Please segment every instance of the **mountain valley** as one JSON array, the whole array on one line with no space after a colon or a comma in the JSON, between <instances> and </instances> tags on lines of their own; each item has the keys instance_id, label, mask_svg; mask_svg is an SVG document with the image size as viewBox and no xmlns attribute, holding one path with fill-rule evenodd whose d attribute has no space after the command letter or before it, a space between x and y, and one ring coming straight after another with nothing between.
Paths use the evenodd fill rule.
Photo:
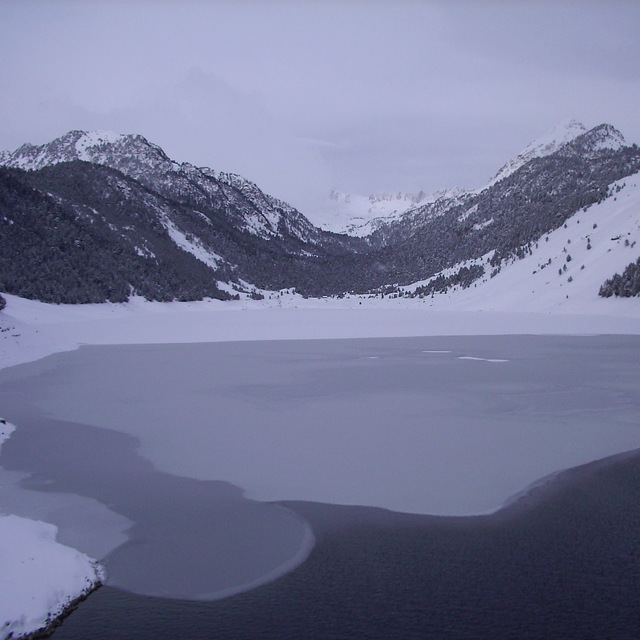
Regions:
<instances>
[{"instance_id":1,"label":"mountain valley","mask_svg":"<svg viewBox=\"0 0 640 640\"><path fill-rule=\"evenodd\" d=\"M314 225L302 213L240 176L173 161L158 147L139 135L73 131L43 146L26 145L0 155L0 241L5 249L0 256L0 291L51 303L122 302L135 295L158 301L263 297L286 289L308 297L360 295L430 296L484 285L503 270L541 250L551 233L568 226L574 216L622 198L640 169L640 148L626 143L620 132L607 123L590 129L573 120L529 145L523 152L505 164L485 187L472 191L443 191L432 194L383 194L363 199L333 192L332 200L367 214L327 227L350 230L340 234ZM621 246L608 247L627 262L607 260L606 267L621 272L639 257L634 252L640 211L633 209L617 232ZM580 235L566 240L590 245L590 236L582 226ZM606 289L612 295L634 295L632 286ZM614 272L598 272L598 289ZM552 263L540 254L538 271ZM555 268L561 277L570 265L566 262ZM593 216L616 207L593 209ZM600 223L593 220L591 236Z\"/></svg>"}]
</instances>

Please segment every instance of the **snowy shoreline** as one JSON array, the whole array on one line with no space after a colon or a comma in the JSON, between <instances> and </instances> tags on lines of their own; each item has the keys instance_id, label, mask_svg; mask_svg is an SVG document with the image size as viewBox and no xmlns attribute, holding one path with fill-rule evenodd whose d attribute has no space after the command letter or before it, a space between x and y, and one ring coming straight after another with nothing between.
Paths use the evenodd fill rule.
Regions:
<instances>
[{"instance_id":1,"label":"snowy shoreline","mask_svg":"<svg viewBox=\"0 0 640 640\"><path fill-rule=\"evenodd\" d=\"M531 310L526 305L494 309L466 303L467 291L458 292L459 298L444 296L442 300L345 298L341 299L308 299L292 294L272 300L256 301L249 300L221 302L216 300L158 303L135 298L126 303L108 303L77 305L43 303L6 294L7 306L0 314L0 369L36 360L56 353L77 349L80 345L165 344L243 341L481 335L598 335L607 334L640 335L640 308L635 299L596 299L542 311Z\"/></svg>"},{"instance_id":2,"label":"snowy shoreline","mask_svg":"<svg viewBox=\"0 0 640 640\"><path fill-rule=\"evenodd\" d=\"M11 584L1 589L0 608L0 619L2 623L0 634L1 640L37 637L47 635L91 593L101 586L105 579L105 573L100 565L85 555L56 541L57 528L53 525L12 515L0 515L0 569L2 576L11 576Z\"/></svg>"}]
</instances>

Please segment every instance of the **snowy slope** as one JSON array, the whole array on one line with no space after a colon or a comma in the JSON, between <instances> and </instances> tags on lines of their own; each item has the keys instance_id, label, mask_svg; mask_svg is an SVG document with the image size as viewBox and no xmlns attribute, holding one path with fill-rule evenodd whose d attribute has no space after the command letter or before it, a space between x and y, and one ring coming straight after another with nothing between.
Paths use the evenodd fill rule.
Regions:
<instances>
[{"instance_id":1,"label":"snowy slope","mask_svg":"<svg viewBox=\"0 0 640 640\"><path fill-rule=\"evenodd\" d=\"M332 191L322 214L316 214L313 218L315 224L330 231L363 237L385 226L401 220L419 224L422 218L427 219L431 216L431 205L438 204L438 214L461 202L465 195L479 194L515 172L533 159L545 157L561 151L569 155L577 153L588 159L604 149L618 150L627 145L624 138L614 127L606 124L590 129L574 119L558 124L554 129L530 143L524 150L506 163L486 185L474 191L467 191L460 189L443 189L428 195L421 191L417 194L395 193L385 193L363 196Z\"/></svg>"},{"instance_id":2,"label":"snowy slope","mask_svg":"<svg viewBox=\"0 0 640 640\"><path fill-rule=\"evenodd\" d=\"M487 311L530 311L552 313L568 311L578 313L606 313L608 309L640 310L639 299L614 300L598 297L599 287L616 273L621 273L628 264L635 261L640 254L640 175L636 174L611 185L612 195L600 203L574 214L565 225L541 238L531 249L531 255L504 265L494 277L490 277L491 269L486 256L484 260L485 276L468 289L435 296L430 303L436 308L459 309L481 309ZM447 271L452 273L462 264ZM616 306L609 306L608 302L615 302Z\"/></svg>"},{"instance_id":3,"label":"snowy slope","mask_svg":"<svg viewBox=\"0 0 640 640\"><path fill-rule=\"evenodd\" d=\"M110 149L114 147L121 147L126 144L127 136L105 131L96 131L90 132L72 131L50 143L42 145L34 145L26 143L13 152L7 151L0 152L0 164L26 170L36 170L50 165L77 159L85 161L98 163L106 158Z\"/></svg>"},{"instance_id":4,"label":"snowy slope","mask_svg":"<svg viewBox=\"0 0 640 640\"><path fill-rule=\"evenodd\" d=\"M627 145L621 133L611 125L605 124L600 125L590 130L581 123L575 120L569 120L558 125L551 131L530 143L523 151L504 165L485 187L489 187L517 171L522 166L533 159L547 156L566 148L568 153L573 153L579 150L582 155L586 157L606 149L617 150ZM581 145L581 139L585 141L585 145ZM589 136L581 137L589 132Z\"/></svg>"},{"instance_id":5,"label":"snowy slope","mask_svg":"<svg viewBox=\"0 0 640 640\"><path fill-rule=\"evenodd\" d=\"M314 216L313 220L319 227L336 232L359 236L368 235L382 225L392 222L416 209L443 199L452 199L466 193L463 189L442 189L428 195L421 191L417 194L397 193L384 193L365 196L344 193L333 190L323 213ZM487 184L475 192L480 192L512 174L531 160L553 154L589 131L585 125L575 120L569 120L559 124L550 131L532 142L519 154L507 162ZM626 144L620 133L609 125L601 125L597 130L596 142L589 151L594 152L604 149L618 149Z\"/></svg>"}]
</instances>

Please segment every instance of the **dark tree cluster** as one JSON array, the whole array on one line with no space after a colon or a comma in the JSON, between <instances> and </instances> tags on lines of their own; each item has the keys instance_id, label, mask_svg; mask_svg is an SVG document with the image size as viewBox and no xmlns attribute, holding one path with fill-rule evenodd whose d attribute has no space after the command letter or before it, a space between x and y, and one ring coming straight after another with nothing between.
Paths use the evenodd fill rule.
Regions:
<instances>
[{"instance_id":1,"label":"dark tree cluster","mask_svg":"<svg viewBox=\"0 0 640 640\"><path fill-rule=\"evenodd\" d=\"M85 163L69 163L77 167L67 167L66 181L56 185L59 191L34 188L40 176L15 170L0 169L0 247L0 290L29 298L55 303L122 302L135 293L152 300L196 300L205 297L227 298L227 294L219 290L207 267L191 255L177 249L165 231L145 222L138 224L135 219L144 209L125 205L112 188L105 188L98 178L103 174L103 168ZM65 193L65 187L77 193L93 182L94 189L102 189L103 199L94 194L96 202L87 194L74 198ZM145 245L154 247L147 255L142 255L137 248ZM99 204L104 214L98 216L92 204Z\"/></svg>"},{"instance_id":2,"label":"dark tree cluster","mask_svg":"<svg viewBox=\"0 0 640 640\"><path fill-rule=\"evenodd\" d=\"M441 274L432 280L427 284L416 288L413 297L423 297L437 293L445 293L451 288L458 286L464 289L469 287L473 282L483 276L485 272L484 266L475 264L468 267L463 267L453 274L446 277Z\"/></svg>"},{"instance_id":3,"label":"dark tree cluster","mask_svg":"<svg viewBox=\"0 0 640 640\"><path fill-rule=\"evenodd\" d=\"M629 264L625 269L621 275L617 273L610 279L606 280L600 288L599 295L603 297L629 297L640 296L640 256L636 261Z\"/></svg>"}]
</instances>

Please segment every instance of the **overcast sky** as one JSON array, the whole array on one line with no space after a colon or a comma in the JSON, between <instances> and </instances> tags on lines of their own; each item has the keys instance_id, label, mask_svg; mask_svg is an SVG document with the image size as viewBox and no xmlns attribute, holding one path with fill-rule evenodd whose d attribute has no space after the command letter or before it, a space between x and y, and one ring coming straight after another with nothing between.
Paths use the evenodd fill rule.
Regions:
<instances>
[{"instance_id":1,"label":"overcast sky","mask_svg":"<svg viewBox=\"0 0 640 640\"><path fill-rule=\"evenodd\" d=\"M506 160L561 121L574 117L590 126L607 121L620 129L629 142L640 142L640 2L566 0L518 2L373 0L237 1L175 0L0 0L0 149L13 149L25 142L44 143L72 129L98 129L141 134L162 147L174 159L244 175L269 192L312 214L331 188L364 195L384 191L426 191L455 186L477 188L489 180Z\"/></svg>"}]
</instances>

